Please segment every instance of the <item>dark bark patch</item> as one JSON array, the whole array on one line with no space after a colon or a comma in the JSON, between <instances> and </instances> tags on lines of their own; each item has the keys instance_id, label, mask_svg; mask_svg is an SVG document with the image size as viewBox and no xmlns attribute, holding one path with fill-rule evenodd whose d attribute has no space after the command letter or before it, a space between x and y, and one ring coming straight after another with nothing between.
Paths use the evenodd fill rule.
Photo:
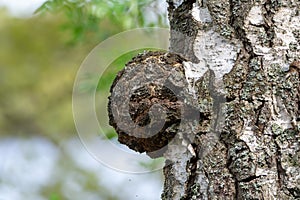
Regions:
<instances>
[{"instance_id":1,"label":"dark bark patch","mask_svg":"<svg viewBox=\"0 0 300 200\"><path fill-rule=\"evenodd\" d=\"M187 1L184 1L181 5L176 8L170 0L168 9L171 31L170 46L170 50L185 57L195 63L199 62L198 58L194 55L193 45L199 29L199 25L194 19L191 13L191 11L196 0L191 0ZM176 48L180 46L182 48Z\"/></svg>"}]
</instances>

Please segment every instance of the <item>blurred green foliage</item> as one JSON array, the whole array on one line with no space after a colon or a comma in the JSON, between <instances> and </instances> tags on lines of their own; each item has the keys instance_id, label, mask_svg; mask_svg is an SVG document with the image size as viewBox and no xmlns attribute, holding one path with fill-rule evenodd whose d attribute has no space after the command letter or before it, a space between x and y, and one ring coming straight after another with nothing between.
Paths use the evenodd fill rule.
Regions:
<instances>
[{"instance_id":1,"label":"blurred green foliage","mask_svg":"<svg viewBox=\"0 0 300 200\"><path fill-rule=\"evenodd\" d=\"M49 136L49 138L61 138L75 132L72 117L71 104L70 100L72 92L72 86L75 74L77 69L85 55L89 50L91 44L82 45L74 48L64 44L68 37L67 32L59 31L62 19L60 16L53 16L37 17L26 19L10 18L5 11L0 12L1 23L0 24L0 66L1 70L0 77L0 135L23 134L40 134Z\"/></svg>"},{"instance_id":2,"label":"blurred green foliage","mask_svg":"<svg viewBox=\"0 0 300 200\"><path fill-rule=\"evenodd\" d=\"M90 33L101 32L101 34L109 34L111 30L109 29L112 27L117 27L118 32L132 28L157 26L162 27L167 27L166 13L160 12L159 3L162 0L47 0L35 13L43 13L48 12L59 13L63 13L67 16L68 22L63 26L67 29L72 30L73 38L73 42L83 41L90 36Z\"/></svg>"},{"instance_id":3,"label":"blurred green foliage","mask_svg":"<svg viewBox=\"0 0 300 200\"><path fill-rule=\"evenodd\" d=\"M24 19L11 17L5 10L0 9L0 97L0 136L15 136L42 135L58 144L62 141L76 136L72 113L72 95L73 83L77 72L83 60L94 47L109 36L131 28L147 26L154 26L167 27L166 18L161 12L154 19L148 20L150 5L155 5L155 1L151 0L134 1L127 0L119 1L115 0L111 1L92 0L88 1L78 0L51 0L43 4L37 11L34 17ZM106 95L101 96L106 99L110 85L118 70L122 69L127 61L142 50L127 53L114 61L99 81L97 91ZM58 183L45 188L44 195L51 200L63 199L60 191L62 187ZM87 174L87 190L96 191L107 195L106 199L117 199L104 188L95 188L95 181L92 175ZM105 130L108 139L115 137L115 132L106 123ZM158 161L149 164L141 163L143 167L151 169L156 168ZM83 89L90 89L87 84ZM84 173L78 171L79 175ZM103 116L103 112L98 114Z\"/></svg>"},{"instance_id":4,"label":"blurred green foliage","mask_svg":"<svg viewBox=\"0 0 300 200\"><path fill-rule=\"evenodd\" d=\"M58 197L60 196L54 193L52 193L49 199L50 200L59 200L62 198Z\"/></svg>"},{"instance_id":5,"label":"blurred green foliage","mask_svg":"<svg viewBox=\"0 0 300 200\"><path fill-rule=\"evenodd\" d=\"M99 39L102 40L107 37L131 28L156 26L163 27L167 27L166 13L162 12L160 4L163 0L107 0L53 0L48 0L35 12L39 14L56 13L65 15L66 20L62 26L64 30L71 31L72 35L69 41L72 44L76 44ZM108 95L109 88L117 72L122 69L129 60L143 50L139 50L134 52L130 52L116 59L107 69L99 81L97 91L101 93L103 97L107 97ZM102 127L102 132L105 133L108 139L116 137L115 131L108 124L107 117L103 117L103 113L97 114ZM86 74L85 80L81 87L82 90L92 92L92 86L90 85L97 76L96 75ZM102 99L101 101L105 106L100 107L98 110L106 109L106 104L107 102Z\"/></svg>"},{"instance_id":6,"label":"blurred green foliage","mask_svg":"<svg viewBox=\"0 0 300 200\"><path fill-rule=\"evenodd\" d=\"M0 65L1 69L0 78L0 134L41 134L47 136L55 141L70 136L75 133L75 129L72 116L71 101L73 83L77 71L82 61L95 46L108 37L127 29L142 26L166 26L165 20L148 20L145 10L149 10L158 1L148 0L139 1L127 0L119 1L115 0L111 1L93 0L88 1L78 0L48 0L37 11L35 17L24 19L9 17L5 11L0 12ZM125 63L140 51L131 52L118 58L107 70L99 81L98 92L107 92L111 83L117 72L124 67ZM114 132L110 127L105 130L109 139L116 136ZM161 12L156 19L165 18ZM84 89L89 89L88 85L83 85Z\"/></svg>"}]
</instances>

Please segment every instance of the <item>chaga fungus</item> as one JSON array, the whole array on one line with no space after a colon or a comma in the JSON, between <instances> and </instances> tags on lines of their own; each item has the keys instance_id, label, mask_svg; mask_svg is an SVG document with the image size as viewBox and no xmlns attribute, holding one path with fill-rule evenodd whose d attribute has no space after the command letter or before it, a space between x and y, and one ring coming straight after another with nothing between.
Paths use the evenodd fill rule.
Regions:
<instances>
[{"instance_id":1,"label":"chaga fungus","mask_svg":"<svg viewBox=\"0 0 300 200\"><path fill-rule=\"evenodd\" d=\"M119 142L140 153L145 152L152 158L162 156L167 147L167 144L173 139L177 132L183 116L187 115L184 103L187 95L187 83L184 72L183 61L186 60L178 55L165 52L146 52L137 56L127 63L124 69L118 73L110 89L111 94L109 98L108 108L109 118L109 124L114 127L118 135Z\"/></svg>"}]
</instances>

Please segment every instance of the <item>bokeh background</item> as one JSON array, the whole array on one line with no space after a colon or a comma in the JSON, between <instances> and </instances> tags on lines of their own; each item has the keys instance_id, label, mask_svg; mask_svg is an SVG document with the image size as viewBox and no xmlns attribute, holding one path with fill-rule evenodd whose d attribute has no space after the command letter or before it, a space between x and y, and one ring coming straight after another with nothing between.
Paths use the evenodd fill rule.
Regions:
<instances>
[{"instance_id":1,"label":"bokeh background","mask_svg":"<svg viewBox=\"0 0 300 200\"><path fill-rule=\"evenodd\" d=\"M71 199L104 200L126 200L131 199L152 200L159 199L163 183L161 170L145 174L128 174L116 171L105 166L93 159L84 148L77 135L72 114L72 94L73 84L78 69L85 58L94 47L107 38L123 31L139 27L168 27L166 10L167 6L164 0L108 0L49 0L0 0L0 200L42 200L46 199L55 200ZM106 71L99 82L97 92L107 93L110 85L117 71L121 69L130 58L139 52L135 51L122 56L115 61ZM116 133L109 127L105 129L108 142L116 142ZM154 168L163 160L155 160L148 163L142 163L140 168ZM89 90L89 84L83 86L84 90ZM103 95L104 100L108 97Z\"/></svg>"}]
</instances>

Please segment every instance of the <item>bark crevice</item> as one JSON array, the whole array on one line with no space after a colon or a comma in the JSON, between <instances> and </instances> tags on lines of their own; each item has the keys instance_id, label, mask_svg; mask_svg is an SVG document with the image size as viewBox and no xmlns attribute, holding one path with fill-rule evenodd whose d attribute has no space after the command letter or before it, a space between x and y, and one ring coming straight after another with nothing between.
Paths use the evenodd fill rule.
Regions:
<instances>
[{"instance_id":1,"label":"bark crevice","mask_svg":"<svg viewBox=\"0 0 300 200\"><path fill-rule=\"evenodd\" d=\"M197 164L199 159L198 156L198 148L196 144L191 144L196 154L196 156L191 157L191 158L188 162L186 171L189 173L188 179L185 185L185 193L181 200L188 200L192 199L193 196L199 192L195 186L197 178L198 173L197 172Z\"/></svg>"}]
</instances>

